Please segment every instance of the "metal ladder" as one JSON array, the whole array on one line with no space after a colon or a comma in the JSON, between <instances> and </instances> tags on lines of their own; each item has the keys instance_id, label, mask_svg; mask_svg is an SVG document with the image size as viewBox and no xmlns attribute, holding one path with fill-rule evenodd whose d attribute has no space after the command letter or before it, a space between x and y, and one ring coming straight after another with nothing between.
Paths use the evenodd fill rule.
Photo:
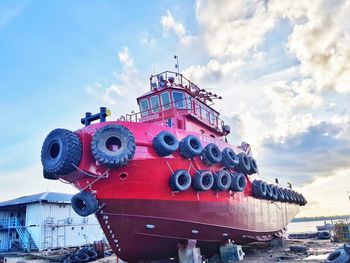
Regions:
<instances>
[{"instance_id":1,"label":"metal ladder","mask_svg":"<svg viewBox=\"0 0 350 263\"><path fill-rule=\"evenodd\" d=\"M23 249L27 251L36 250L38 250L38 248L35 243L30 233L25 226L22 226L19 222L17 218L10 218L9 222L9 226L11 226L15 228L20 238L20 240L22 244Z\"/></svg>"}]
</instances>

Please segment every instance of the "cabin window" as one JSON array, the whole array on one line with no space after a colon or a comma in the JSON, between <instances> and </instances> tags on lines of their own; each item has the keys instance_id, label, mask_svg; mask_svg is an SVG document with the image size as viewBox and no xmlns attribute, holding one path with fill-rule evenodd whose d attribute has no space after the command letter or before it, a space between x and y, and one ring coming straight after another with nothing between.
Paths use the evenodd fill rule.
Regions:
<instances>
[{"instance_id":1,"label":"cabin window","mask_svg":"<svg viewBox=\"0 0 350 263\"><path fill-rule=\"evenodd\" d=\"M170 109L171 108L170 99L169 92L163 92L161 95L161 99L162 105L164 110Z\"/></svg>"},{"instance_id":2,"label":"cabin window","mask_svg":"<svg viewBox=\"0 0 350 263\"><path fill-rule=\"evenodd\" d=\"M186 101L187 109L192 109L191 100L191 95L190 97L187 93L186 95Z\"/></svg>"},{"instance_id":3,"label":"cabin window","mask_svg":"<svg viewBox=\"0 0 350 263\"><path fill-rule=\"evenodd\" d=\"M208 107L204 106L203 106L201 110L201 118L204 119L209 122L210 120L210 111Z\"/></svg>"},{"instance_id":4,"label":"cabin window","mask_svg":"<svg viewBox=\"0 0 350 263\"><path fill-rule=\"evenodd\" d=\"M210 113L210 124L212 125L216 125L217 121L217 114L212 111Z\"/></svg>"},{"instance_id":5,"label":"cabin window","mask_svg":"<svg viewBox=\"0 0 350 263\"><path fill-rule=\"evenodd\" d=\"M153 113L156 113L160 111L160 107L159 98L156 94L154 97L153 95L150 99L151 105L151 109Z\"/></svg>"},{"instance_id":6,"label":"cabin window","mask_svg":"<svg viewBox=\"0 0 350 263\"><path fill-rule=\"evenodd\" d=\"M176 107L180 109L184 109L186 107L184 99L185 99L184 94L185 93L181 92L173 91L173 99L175 106Z\"/></svg>"},{"instance_id":7,"label":"cabin window","mask_svg":"<svg viewBox=\"0 0 350 263\"><path fill-rule=\"evenodd\" d=\"M149 104L147 99L142 99L139 104L140 106L141 116L148 116L149 114L148 109L149 111Z\"/></svg>"}]
</instances>

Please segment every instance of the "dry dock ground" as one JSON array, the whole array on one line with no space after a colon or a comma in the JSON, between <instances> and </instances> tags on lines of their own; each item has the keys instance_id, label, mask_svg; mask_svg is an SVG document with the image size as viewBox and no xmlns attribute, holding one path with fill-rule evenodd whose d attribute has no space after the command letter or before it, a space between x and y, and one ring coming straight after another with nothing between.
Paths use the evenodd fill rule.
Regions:
<instances>
[{"instance_id":1,"label":"dry dock ground","mask_svg":"<svg viewBox=\"0 0 350 263\"><path fill-rule=\"evenodd\" d=\"M344 243L333 243L328 240L286 240L283 248L269 248L264 244L256 244L248 246L243 247L243 250L246 254L242 262L247 263L254 263L259 262L263 263L272 262L279 262L288 263L292 262L307 263L323 262L329 254L337 248L342 246ZM27 257L7 257L7 262L12 263L38 263L51 262L47 260L31 259ZM306 246L308 249L306 253L295 253L290 250L290 246L294 246L295 245L302 246ZM109 263L116 262L116 257L113 255L93 262L105 263Z\"/></svg>"},{"instance_id":2,"label":"dry dock ground","mask_svg":"<svg viewBox=\"0 0 350 263\"><path fill-rule=\"evenodd\" d=\"M248 247L244 247L243 250L246 254L242 262L248 263L259 262L265 263L266 262L281 262L288 263L293 262L306 263L323 262L331 252L332 252L337 248L343 246L343 243L335 243L328 240L286 240L283 248L275 248L271 249L263 245L262 246L254 245ZM295 253L290 250L290 246L296 246L304 246L307 248L307 252L301 253Z\"/></svg>"}]
</instances>

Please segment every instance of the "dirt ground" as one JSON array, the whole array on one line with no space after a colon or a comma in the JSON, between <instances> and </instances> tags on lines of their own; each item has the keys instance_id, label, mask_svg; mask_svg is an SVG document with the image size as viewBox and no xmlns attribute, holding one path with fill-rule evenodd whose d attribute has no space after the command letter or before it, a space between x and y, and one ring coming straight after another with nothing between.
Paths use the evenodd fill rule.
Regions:
<instances>
[{"instance_id":1,"label":"dirt ground","mask_svg":"<svg viewBox=\"0 0 350 263\"><path fill-rule=\"evenodd\" d=\"M242 247L245 254L244 259L242 262L247 263L254 263L259 262L263 263L272 262L279 262L288 263L293 262L306 263L310 263L323 262L331 252L332 252L337 248L342 246L342 243L333 243L328 240L288 240L284 242L284 248L269 248L264 244L255 244ZM51 261L45 260L33 259L26 257L7 257L7 262L10 263L45 263ZM305 246L309 249L304 253L295 253L290 250L290 246L294 245L298 245ZM93 262L104 263L115 263L117 258L113 255Z\"/></svg>"},{"instance_id":2,"label":"dirt ground","mask_svg":"<svg viewBox=\"0 0 350 263\"><path fill-rule=\"evenodd\" d=\"M337 248L344 245L341 243L334 243L327 240L286 240L283 248L274 248L272 249L264 247L248 246L250 247L243 247L243 250L246 254L242 262L247 263L259 262L263 263L268 262L281 262L288 263L292 262L307 263L323 262L331 252L332 252ZM295 245L302 246L306 246L308 250L306 253L295 253L290 250L290 246L294 246Z\"/></svg>"}]
</instances>

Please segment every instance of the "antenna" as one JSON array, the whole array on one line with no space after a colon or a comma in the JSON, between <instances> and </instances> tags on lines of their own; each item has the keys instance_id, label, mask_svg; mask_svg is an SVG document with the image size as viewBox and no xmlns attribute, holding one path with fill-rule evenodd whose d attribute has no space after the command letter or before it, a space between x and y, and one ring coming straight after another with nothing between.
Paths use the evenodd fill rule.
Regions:
<instances>
[{"instance_id":1,"label":"antenna","mask_svg":"<svg viewBox=\"0 0 350 263\"><path fill-rule=\"evenodd\" d=\"M178 56L176 55L174 55L174 59L176 60L175 69L177 69L177 75L179 75L179 67Z\"/></svg>"}]
</instances>

